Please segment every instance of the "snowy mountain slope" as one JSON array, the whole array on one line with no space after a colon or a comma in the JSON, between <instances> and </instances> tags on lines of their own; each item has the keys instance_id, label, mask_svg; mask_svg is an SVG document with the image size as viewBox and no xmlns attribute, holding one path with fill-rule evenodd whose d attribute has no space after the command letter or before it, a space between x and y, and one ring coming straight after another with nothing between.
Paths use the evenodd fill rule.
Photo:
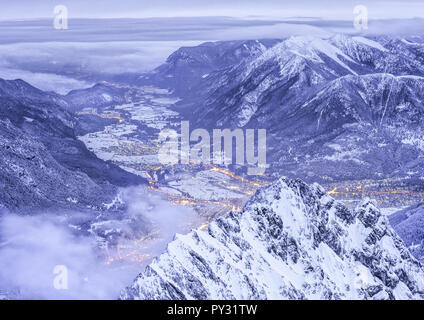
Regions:
<instances>
[{"instance_id":1,"label":"snowy mountain slope","mask_svg":"<svg viewBox=\"0 0 424 320\"><path fill-rule=\"evenodd\" d=\"M13 210L31 210L35 208L59 207L84 209L88 207L101 208L103 202L109 203L114 198L118 186L125 186L144 183L144 180L98 158L86 148L84 144L77 139L75 132L76 120L66 109L66 104L61 104L56 95L44 92L33 87L21 80L9 81L0 80L0 115L1 119L0 134L1 155L0 186L2 192L1 199L1 206Z\"/></svg>"},{"instance_id":2,"label":"snowy mountain slope","mask_svg":"<svg viewBox=\"0 0 424 320\"><path fill-rule=\"evenodd\" d=\"M122 292L121 299L407 299L424 297L424 272L420 263L415 260L371 200L367 200L353 212L327 195L319 185L309 186L299 180L291 180L282 178L271 185L258 190L241 212L234 212L212 223L207 231L196 230L186 235L178 235L168 246L168 251L160 256L138 276L134 283Z\"/></svg>"},{"instance_id":3,"label":"snowy mountain slope","mask_svg":"<svg viewBox=\"0 0 424 320\"><path fill-rule=\"evenodd\" d=\"M256 50L257 42L253 41L242 43L254 53L237 60L227 59L218 67L217 52L225 52L225 56L237 57L233 42L220 42L182 49L171 56L165 64L143 78L144 83L162 81L172 91L182 92L180 101L173 106L184 117L191 121L191 128L256 128L267 129L269 174L277 177L283 174L293 178L300 177L308 181L317 181L321 183L365 179L383 179L392 177L417 178L422 171L423 148L423 123L424 45L421 38L366 37L341 35L335 35L328 38L300 36L277 40ZM184 77L175 82L168 80L179 76ZM176 83L185 89L177 89Z\"/></svg>"},{"instance_id":4,"label":"snowy mountain slope","mask_svg":"<svg viewBox=\"0 0 424 320\"><path fill-rule=\"evenodd\" d=\"M382 74L372 74L359 76L349 75L333 80L304 100L296 103L285 105L279 112L273 112L271 104L258 113L255 122L258 126L266 126L272 136L271 140L278 140L271 144L283 146L270 155L271 162L276 168L284 162L290 162L294 159L299 159L298 176L304 176L306 171L312 171L319 175L328 176L334 179L354 179L387 177L391 176L408 177L413 170L401 169L407 167L411 168L423 155L419 141L423 134L423 91L424 79L419 77L397 76ZM335 169L332 165L328 167L325 163L338 164L344 168L331 173L324 168ZM292 147L293 141L298 141L297 146L290 155L284 152ZM343 176L338 176L341 171Z\"/></svg>"},{"instance_id":5,"label":"snowy mountain slope","mask_svg":"<svg viewBox=\"0 0 424 320\"><path fill-rule=\"evenodd\" d=\"M221 70L238 65L260 55L275 44L280 41L269 39L267 40L227 41L211 42L207 42L195 47L182 47L169 56L166 62L153 71L140 76L138 83L140 86L146 84L171 89L176 93L183 96L198 95L197 91L199 82L203 82L215 72Z\"/></svg>"},{"instance_id":6,"label":"snowy mountain slope","mask_svg":"<svg viewBox=\"0 0 424 320\"><path fill-rule=\"evenodd\" d=\"M100 108L112 105L125 104L129 99L131 89L125 88L121 88L106 84L102 83L103 84L97 84L91 88L75 90L71 91L65 96L62 97L68 104L67 110L75 112L75 111L79 111L85 108Z\"/></svg>"},{"instance_id":7,"label":"snowy mountain slope","mask_svg":"<svg viewBox=\"0 0 424 320\"><path fill-rule=\"evenodd\" d=\"M65 95L61 95L53 92L46 92L38 89L19 79L11 81L0 79L0 96L7 97L11 97L23 103L31 103L30 102L38 104L43 103L54 107L59 106L64 109L72 112L79 111L84 108L98 108L111 105L112 104L118 104L126 102L131 93L129 88L118 87L105 83L97 84L90 88L74 90Z\"/></svg>"},{"instance_id":8,"label":"snowy mountain slope","mask_svg":"<svg viewBox=\"0 0 424 320\"><path fill-rule=\"evenodd\" d=\"M416 258L422 262L424 261L424 203L419 203L419 204L412 206L397 212L389 216L390 223L398 234L400 235L410 251Z\"/></svg>"},{"instance_id":9,"label":"snowy mountain slope","mask_svg":"<svg viewBox=\"0 0 424 320\"><path fill-rule=\"evenodd\" d=\"M269 171L288 174L292 177L306 177L309 172L314 172L316 176L325 176L331 179L357 179L386 177L393 174L406 177L411 170L401 169L421 159L423 154L420 142L423 135L423 94L424 78L413 76L394 76L387 74L371 74L367 75L345 75L304 92L305 86L273 89L261 103L253 98L247 105L236 101L227 108L211 109L205 121L193 119L197 125L232 127L242 126L267 129L269 150L269 163L274 168ZM335 162L342 167L339 171L333 166ZM307 76L308 72L301 72L302 77ZM340 150L333 150L333 145L338 146ZM243 99L250 99L250 95L245 95ZM227 116L233 112L240 112L231 116ZM237 99L235 94L231 99Z\"/></svg>"},{"instance_id":10,"label":"snowy mountain slope","mask_svg":"<svg viewBox=\"0 0 424 320\"><path fill-rule=\"evenodd\" d=\"M309 36L297 36L279 40L233 41L210 42L194 47L183 47L171 55L165 63L153 71L140 77L140 84L163 86L179 94L183 101L177 105L197 126L206 128L224 126L237 127L254 126L258 113L267 113L271 119L274 113L285 113L287 106L297 105L301 99L305 103L325 85L339 78L349 75L391 74L397 76L424 76L423 43L416 40L412 43L402 39L383 37L366 38L358 36L336 35L327 38Z\"/></svg>"},{"instance_id":11,"label":"snowy mountain slope","mask_svg":"<svg viewBox=\"0 0 424 320\"><path fill-rule=\"evenodd\" d=\"M109 202L116 190L112 185L105 185L97 184L81 171L71 171L56 161L44 144L33 137L21 131L9 121L0 120L0 153L1 157L0 184L0 208L6 208L12 211L31 211L50 208L77 208L81 209L96 208L101 209L103 202Z\"/></svg>"},{"instance_id":12,"label":"snowy mountain slope","mask_svg":"<svg viewBox=\"0 0 424 320\"><path fill-rule=\"evenodd\" d=\"M424 76L424 45L421 39L408 40L381 36L368 38L357 36L336 35L326 38L307 36L296 36L280 40L242 41L224 41L213 43L207 43L194 47L184 47L178 50L168 58L167 62L153 71L142 76L139 80L144 84L160 84L171 90L179 92L183 101L177 105L200 127L230 126L235 127L254 126L258 113L267 113L271 119L275 113L286 113L287 106L298 105L302 99L305 104L315 96L324 85L349 75L373 75L416 76L417 79ZM349 91L349 86L343 89Z\"/></svg>"},{"instance_id":13,"label":"snowy mountain slope","mask_svg":"<svg viewBox=\"0 0 424 320\"><path fill-rule=\"evenodd\" d=\"M415 75L422 76L424 72L422 55L424 47L422 43L414 47L408 44L404 39L379 36L367 38L356 36L351 37L346 35L335 35L329 41L358 63L368 67L370 72L375 72L388 73L396 75Z\"/></svg>"},{"instance_id":14,"label":"snowy mountain slope","mask_svg":"<svg viewBox=\"0 0 424 320\"><path fill-rule=\"evenodd\" d=\"M385 48L379 43L373 40L361 37L334 36L328 39L323 39L311 37L292 37L281 42L272 47L259 56L237 66L232 69L223 70L219 79L213 79L214 84L209 82L204 86L212 88L204 107L196 110L197 123L204 123L208 124L214 121L218 125L245 126L264 108L273 108L274 112L285 111L287 105L297 104L297 99L311 99L319 90L321 86L347 75L362 75L390 73L399 76L409 75L418 77L424 75L424 65L416 62L413 57L402 53L403 48L398 48L393 52ZM223 114L220 119L215 116ZM346 86L345 91L350 89Z\"/></svg>"}]
</instances>

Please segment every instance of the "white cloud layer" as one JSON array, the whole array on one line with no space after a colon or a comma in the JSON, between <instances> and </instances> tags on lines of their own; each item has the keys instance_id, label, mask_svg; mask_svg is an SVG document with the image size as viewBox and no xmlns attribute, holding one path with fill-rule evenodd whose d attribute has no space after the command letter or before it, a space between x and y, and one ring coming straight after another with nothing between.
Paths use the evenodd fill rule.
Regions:
<instances>
[{"instance_id":1,"label":"white cloud layer","mask_svg":"<svg viewBox=\"0 0 424 320\"><path fill-rule=\"evenodd\" d=\"M136 239L130 239L124 237L118 241L122 247L129 247L128 252L118 251L119 255L124 256L126 252L139 255L148 255L149 258L141 262L135 262L130 259L116 259L116 252L112 250L110 254L115 257L116 263L106 264L106 258L101 258L94 237L73 232L68 226L69 220L85 215L79 212L66 217L63 213L36 214L32 216L21 216L4 213L0 219L0 297L2 291L18 293L15 298L24 299L116 299L119 295L120 291L130 284L139 272L156 256L166 250L166 245L171 241L176 233L188 233L189 222L195 223L200 221L196 213L186 208L173 205L160 199L156 196L145 192L143 187L124 190L122 196L128 204L128 209L123 218L138 217L138 221L145 221L141 228L149 228L155 232L151 240L141 242ZM56 266L65 266L68 271L68 289L58 291L54 284L57 276L54 272ZM119 227L133 229L133 224L127 226L119 224Z\"/></svg>"}]
</instances>

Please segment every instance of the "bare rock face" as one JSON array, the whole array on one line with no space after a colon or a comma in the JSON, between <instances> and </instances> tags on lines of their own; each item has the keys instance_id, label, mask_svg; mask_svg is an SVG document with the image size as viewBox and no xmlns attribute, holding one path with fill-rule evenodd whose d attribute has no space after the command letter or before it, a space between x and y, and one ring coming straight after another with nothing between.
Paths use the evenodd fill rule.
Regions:
<instances>
[{"instance_id":1,"label":"bare rock face","mask_svg":"<svg viewBox=\"0 0 424 320\"><path fill-rule=\"evenodd\" d=\"M136 278L133 284L122 292L120 299L421 299L424 295L424 273L421 265L409 252L402 241L391 228L386 217L381 215L374 202L367 200L353 212L327 195L318 184L310 186L301 181L282 178L274 183L257 191L241 212L234 212L212 223L207 231L195 230L186 235L177 235L174 241L169 244L167 252L161 255Z\"/></svg>"}]
</instances>

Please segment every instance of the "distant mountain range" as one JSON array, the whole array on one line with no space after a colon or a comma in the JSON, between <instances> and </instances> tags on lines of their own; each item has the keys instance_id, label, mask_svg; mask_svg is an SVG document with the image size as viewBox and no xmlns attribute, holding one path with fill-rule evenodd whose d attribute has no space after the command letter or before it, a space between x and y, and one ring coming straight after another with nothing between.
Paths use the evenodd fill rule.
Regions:
<instances>
[{"instance_id":1,"label":"distant mountain range","mask_svg":"<svg viewBox=\"0 0 424 320\"><path fill-rule=\"evenodd\" d=\"M238 41L206 43L197 47L182 48L172 54L164 64L153 71L140 77L139 84L155 84L172 90L182 99L175 107L193 122L192 126L202 128L263 128L268 130L268 159L271 167L267 174L277 176L281 174L321 182L398 177L415 179L421 176L423 163L423 132L424 40L418 36L405 39L385 37L368 37L337 35L326 39L304 36L278 40L256 41Z\"/></svg>"}]
</instances>

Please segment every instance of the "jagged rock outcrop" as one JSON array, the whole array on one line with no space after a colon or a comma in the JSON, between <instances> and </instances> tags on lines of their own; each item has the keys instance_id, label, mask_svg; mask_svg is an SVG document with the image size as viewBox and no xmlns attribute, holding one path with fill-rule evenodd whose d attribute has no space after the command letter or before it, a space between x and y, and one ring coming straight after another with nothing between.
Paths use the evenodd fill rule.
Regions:
<instances>
[{"instance_id":1,"label":"jagged rock outcrop","mask_svg":"<svg viewBox=\"0 0 424 320\"><path fill-rule=\"evenodd\" d=\"M168 245L168 250L147 267L121 295L121 299L414 299L424 298L424 272L421 265L408 251L403 243L390 226L386 217L381 214L372 200L366 200L354 212L333 199L317 184L310 186L301 181L282 178L274 183L259 190L239 213L234 211L210 224L208 231L195 230L186 235L176 235L175 240Z\"/></svg>"}]
</instances>

